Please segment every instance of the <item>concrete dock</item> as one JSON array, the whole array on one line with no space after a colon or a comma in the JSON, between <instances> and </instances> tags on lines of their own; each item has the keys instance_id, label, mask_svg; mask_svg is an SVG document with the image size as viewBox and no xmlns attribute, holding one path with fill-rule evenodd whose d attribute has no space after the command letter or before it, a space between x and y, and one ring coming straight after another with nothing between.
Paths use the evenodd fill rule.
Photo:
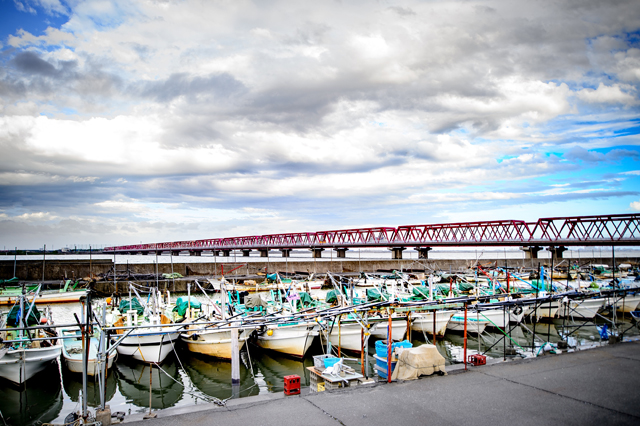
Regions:
<instances>
[{"instance_id":1,"label":"concrete dock","mask_svg":"<svg viewBox=\"0 0 640 426\"><path fill-rule=\"evenodd\" d=\"M414 424L515 426L556 424L569 425L640 425L640 342L625 342L582 351L495 363L463 370L452 370L449 375L425 377L418 380L388 384L377 384L330 392L310 393L306 388L301 395L286 397L282 394L270 394L232 400L224 407L206 404L158 411L156 419L142 420L143 414L133 414L124 420L128 425L173 426L178 424L199 425L251 426L266 425L291 426L334 425L361 426L380 425L390 426Z\"/></svg>"}]
</instances>

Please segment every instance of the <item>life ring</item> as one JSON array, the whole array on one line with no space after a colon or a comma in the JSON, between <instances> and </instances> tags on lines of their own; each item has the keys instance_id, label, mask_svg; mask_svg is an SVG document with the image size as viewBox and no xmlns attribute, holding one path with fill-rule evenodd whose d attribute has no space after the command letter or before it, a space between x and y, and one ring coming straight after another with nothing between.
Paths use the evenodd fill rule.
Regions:
<instances>
[{"instance_id":1,"label":"life ring","mask_svg":"<svg viewBox=\"0 0 640 426\"><path fill-rule=\"evenodd\" d=\"M513 314L517 316L518 315L519 315L523 312L523 308L520 306L516 306L513 311Z\"/></svg>"}]
</instances>

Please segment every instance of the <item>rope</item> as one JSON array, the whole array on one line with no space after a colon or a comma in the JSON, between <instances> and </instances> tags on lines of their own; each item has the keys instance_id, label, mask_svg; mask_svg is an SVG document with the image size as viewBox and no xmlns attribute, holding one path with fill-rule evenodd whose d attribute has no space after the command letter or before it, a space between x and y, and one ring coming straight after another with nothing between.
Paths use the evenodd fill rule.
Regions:
<instances>
[{"instance_id":1,"label":"rope","mask_svg":"<svg viewBox=\"0 0 640 426\"><path fill-rule=\"evenodd\" d=\"M196 398L203 399L220 406L226 406L226 400L221 400L212 396L206 395L207 394L198 395L186 389L184 392ZM184 388L184 384L180 382L170 375L157 363L153 363L156 367L172 380ZM186 370L185 373L186 375Z\"/></svg>"}]
</instances>

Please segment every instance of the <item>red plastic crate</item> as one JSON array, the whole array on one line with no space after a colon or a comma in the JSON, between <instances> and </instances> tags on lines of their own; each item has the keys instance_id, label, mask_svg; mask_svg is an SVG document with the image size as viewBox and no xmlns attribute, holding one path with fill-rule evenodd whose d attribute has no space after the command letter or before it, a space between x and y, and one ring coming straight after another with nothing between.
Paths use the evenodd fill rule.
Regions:
<instances>
[{"instance_id":1,"label":"red plastic crate","mask_svg":"<svg viewBox=\"0 0 640 426\"><path fill-rule=\"evenodd\" d=\"M284 377L284 391L285 395L293 395L300 394L300 376L296 375L290 375Z\"/></svg>"},{"instance_id":2,"label":"red plastic crate","mask_svg":"<svg viewBox=\"0 0 640 426\"><path fill-rule=\"evenodd\" d=\"M469 355L468 358L468 362L475 366L484 365L486 364L486 356L478 354L473 354L475 355Z\"/></svg>"}]
</instances>

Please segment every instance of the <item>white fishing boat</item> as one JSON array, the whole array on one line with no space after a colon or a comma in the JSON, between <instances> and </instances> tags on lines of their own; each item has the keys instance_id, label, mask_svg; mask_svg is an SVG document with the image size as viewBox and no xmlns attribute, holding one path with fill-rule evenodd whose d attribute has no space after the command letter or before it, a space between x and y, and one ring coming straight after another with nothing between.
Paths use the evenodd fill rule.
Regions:
<instances>
[{"instance_id":1,"label":"white fishing boat","mask_svg":"<svg viewBox=\"0 0 640 426\"><path fill-rule=\"evenodd\" d=\"M392 314L391 331L393 341L399 341L403 340L407 330L407 321L406 316L397 316L396 314ZM387 339L388 335L388 316L380 319L370 318L369 322L376 326L370 329L372 336L379 339Z\"/></svg>"},{"instance_id":2,"label":"white fishing boat","mask_svg":"<svg viewBox=\"0 0 640 426\"><path fill-rule=\"evenodd\" d=\"M283 324L272 324L264 326L262 330L257 330L257 345L262 348L271 350L297 357L303 357L311 345L314 339L320 333L318 332L319 326L314 322L304 322L292 324L285 323Z\"/></svg>"},{"instance_id":3,"label":"white fishing boat","mask_svg":"<svg viewBox=\"0 0 640 426\"><path fill-rule=\"evenodd\" d=\"M7 343L0 351L0 376L16 384L20 385L47 367L50 363L55 361L61 354L62 346L57 340L57 333L52 329L39 329L28 331L20 329L30 326L53 324L48 308L42 316L33 303L38 295L39 287L29 304L25 290L18 302L0 322L0 328L16 328L16 330L5 331L0 333L1 341L16 341L11 343ZM32 340L37 338L43 338L48 340Z\"/></svg>"},{"instance_id":4,"label":"white fishing boat","mask_svg":"<svg viewBox=\"0 0 640 426\"><path fill-rule=\"evenodd\" d=\"M61 331L61 335L68 338L62 339L62 355L65 365L70 372L83 374L82 337L80 329L65 329ZM94 337L89 337L89 355L87 363L87 375L94 376L99 374L101 368L97 359L97 349L99 345L98 339ZM107 369L111 368L118 353L114 351L107 357Z\"/></svg>"},{"instance_id":5,"label":"white fishing boat","mask_svg":"<svg viewBox=\"0 0 640 426\"><path fill-rule=\"evenodd\" d=\"M600 309L604 307L606 299L601 297L599 298L595 298L580 300L574 300L564 299L560 301L560 305L556 315L559 317L575 318L582 319L591 319L595 317Z\"/></svg>"},{"instance_id":6,"label":"white fishing boat","mask_svg":"<svg viewBox=\"0 0 640 426\"><path fill-rule=\"evenodd\" d=\"M629 313L636 310L640 303L640 294L636 295L637 294L628 294L621 298L616 298L616 311L624 313Z\"/></svg>"},{"instance_id":7,"label":"white fishing boat","mask_svg":"<svg viewBox=\"0 0 640 426\"><path fill-rule=\"evenodd\" d=\"M339 347L343 350L346 350L354 352L361 352L362 346L362 326L356 321L352 319L332 322L327 323L327 330L320 333L325 345L327 339L333 347ZM370 330L375 330L378 325L374 325Z\"/></svg>"},{"instance_id":8,"label":"white fishing boat","mask_svg":"<svg viewBox=\"0 0 640 426\"><path fill-rule=\"evenodd\" d=\"M174 349L174 345L180 334L176 327L149 327L151 326L168 325L172 322L163 314L152 314L139 320L135 310L129 310L124 317L122 317L112 325L113 327L134 326L138 327L120 341L120 336L124 335L124 330L117 330L113 340L115 342L120 342L117 347L117 352L121 355L130 356L139 361L150 363L161 363Z\"/></svg>"},{"instance_id":9,"label":"white fishing boat","mask_svg":"<svg viewBox=\"0 0 640 426\"><path fill-rule=\"evenodd\" d=\"M231 330L228 329L218 330L214 328L205 328L205 326L200 326L196 323L187 327L187 332L181 333L180 338L186 345L188 350L192 352L223 359L231 359L232 353L232 343ZM249 338L253 329L239 329L238 334L238 350L242 349L245 343Z\"/></svg>"},{"instance_id":10,"label":"white fishing boat","mask_svg":"<svg viewBox=\"0 0 640 426\"><path fill-rule=\"evenodd\" d=\"M490 323L488 320L484 319L475 311L467 311L467 333L481 334ZM447 326L447 329L454 331L463 332L465 327L464 313L459 311L451 317Z\"/></svg>"},{"instance_id":11,"label":"white fishing boat","mask_svg":"<svg viewBox=\"0 0 640 426\"><path fill-rule=\"evenodd\" d=\"M117 345L117 352L121 355L130 356L139 361L150 363L161 363L174 349L175 341L179 338L180 330L162 311L160 304L161 298L153 288L148 302L143 307L135 296L121 300L118 309L113 308L110 318L112 327L135 327L132 331L123 329L116 330L111 340ZM135 293L139 296L135 288L130 287Z\"/></svg>"},{"instance_id":12,"label":"white fishing boat","mask_svg":"<svg viewBox=\"0 0 640 426\"><path fill-rule=\"evenodd\" d=\"M524 316L525 312L523 308L519 306L516 306L508 309L504 309L500 307L496 307L495 309L486 309L480 311L480 318L489 321L488 327L506 328L509 323L520 323Z\"/></svg>"},{"instance_id":13,"label":"white fishing boat","mask_svg":"<svg viewBox=\"0 0 640 426\"><path fill-rule=\"evenodd\" d=\"M560 301L556 300L549 301L540 303L536 306L535 305L531 305L527 315L531 316L535 315L538 319L541 318L549 318L551 319L555 317L557 312L559 308L559 302Z\"/></svg>"},{"instance_id":14,"label":"white fishing boat","mask_svg":"<svg viewBox=\"0 0 640 426\"><path fill-rule=\"evenodd\" d=\"M66 283L65 287L58 290L49 290L39 291L38 296L35 301L36 304L69 303L78 302L82 296L86 296L86 289L75 289L75 285L70 287L70 279ZM0 290L0 305L12 305L17 304L22 293L21 287L17 286L13 286L11 287L5 287ZM27 292L33 293L40 286L36 285L27 286Z\"/></svg>"},{"instance_id":15,"label":"white fishing boat","mask_svg":"<svg viewBox=\"0 0 640 426\"><path fill-rule=\"evenodd\" d=\"M415 331L427 333L433 335L434 325L434 314L435 316L435 329L436 336L442 337L444 336L449 322L451 318L457 311L453 310L435 310L433 311L416 313L412 313L411 318L411 329Z\"/></svg>"}]
</instances>

